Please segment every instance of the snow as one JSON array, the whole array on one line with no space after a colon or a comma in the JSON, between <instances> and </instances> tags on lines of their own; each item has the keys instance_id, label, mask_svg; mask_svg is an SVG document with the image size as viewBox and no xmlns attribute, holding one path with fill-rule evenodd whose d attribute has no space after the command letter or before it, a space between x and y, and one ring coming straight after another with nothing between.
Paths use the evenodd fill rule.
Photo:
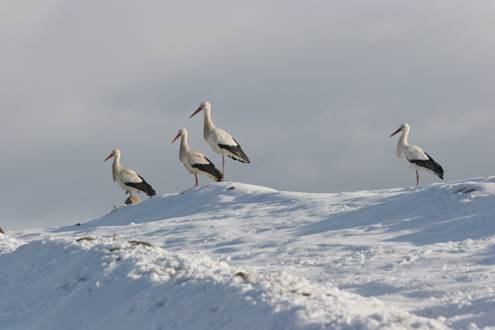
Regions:
<instances>
[{"instance_id":1,"label":"snow","mask_svg":"<svg viewBox=\"0 0 495 330\"><path fill-rule=\"evenodd\" d=\"M468 329L495 328L495 176L412 188L327 194L283 192L268 188L238 183L215 183L147 200L137 205L123 207L102 217L83 224L54 228L13 232L0 238L0 329L387 329Z\"/></svg>"}]
</instances>

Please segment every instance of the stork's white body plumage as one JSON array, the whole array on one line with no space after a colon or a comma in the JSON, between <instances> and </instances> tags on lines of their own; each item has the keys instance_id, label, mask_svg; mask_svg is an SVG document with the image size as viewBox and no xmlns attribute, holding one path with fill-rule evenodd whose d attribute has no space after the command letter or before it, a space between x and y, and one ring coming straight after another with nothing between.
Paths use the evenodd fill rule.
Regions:
<instances>
[{"instance_id":1,"label":"stork's white body plumage","mask_svg":"<svg viewBox=\"0 0 495 330\"><path fill-rule=\"evenodd\" d=\"M198 181L197 174L205 175L216 181L221 181L223 177L221 173L216 168L213 163L200 152L196 150L191 149L188 144L188 133L186 129L181 129L176 136L172 142L173 143L177 138L181 137L180 146L179 158L182 163L188 172L195 176L196 187L198 185Z\"/></svg>"},{"instance_id":2,"label":"stork's white body plumage","mask_svg":"<svg viewBox=\"0 0 495 330\"><path fill-rule=\"evenodd\" d=\"M230 134L223 130L219 128L214 127L210 127L204 135L204 139L212 149L215 152L221 155L235 157L237 156L233 154L226 149L221 149L218 145L226 145L234 147L238 147L238 144Z\"/></svg>"},{"instance_id":3,"label":"stork's white body plumage","mask_svg":"<svg viewBox=\"0 0 495 330\"><path fill-rule=\"evenodd\" d=\"M402 136L397 144L397 157L405 161L410 165L415 165L410 163L409 160L414 159L424 160L428 160L428 156L426 154L423 149L418 146L408 144L407 135Z\"/></svg>"},{"instance_id":4,"label":"stork's white body plumage","mask_svg":"<svg viewBox=\"0 0 495 330\"><path fill-rule=\"evenodd\" d=\"M249 157L245 154L240 145L229 133L222 129L215 127L211 117L211 105L207 102L203 102L195 112L189 117L191 118L199 112L204 110L204 126L203 135L204 139L215 153L222 155L222 175L224 173L225 156L244 163L250 163Z\"/></svg>"},{"instance_id":5,"label":"stork's white body plumage","mask_svg":"<svg viewBox=\"0 0 495 330\"><path fill-rule=\"evenodd\" d=\"M143 181L142 180L138 175L136 171L131 169L125 168L121 168L121 169L117 171L116 179L114 180L121 188L127 192L131 193L132 192L137 192L141 191L136 188L126 185L126 183L140 183Z\"/></svg>"},{"instance_id":6,"label":"stork's white body plumage","mask_svg":"<svg viewBox=\"0 0 495 330\"><path fill-rule=\"evenodd\" d=\"M130 194L131 196L133 192L142 192L146 193L150 197L155 195L155 192L151 186L145 181L143 177L138 174L135 170L128 168L123 167L120 162L121 154L120 150L117 148L112 151L112 152L105 160L105 161L113 157L114 159L112 166L112 173L113 181L117 183L125 192Z\"/></svg>"},{"instance_id":7,"label":"stork's white body plumage","mask_svg":"<svg viewBox=\"0 0 495 330\"><path fill-rule=\"evenodd\" d=\"M397 144L397 150L396 148L397 157L407 163L409 167L413 168L416 172L417 185L419 185L419 175L418 171L421 170L426 171L443 179L444 171L442 167L429 155L421 148L418 146L409 144L408 141L410 127L407 123L400 126L401 127L392 134L391 137L401 132L402 132L401 136Z\"/></svg>"}]
</instances>

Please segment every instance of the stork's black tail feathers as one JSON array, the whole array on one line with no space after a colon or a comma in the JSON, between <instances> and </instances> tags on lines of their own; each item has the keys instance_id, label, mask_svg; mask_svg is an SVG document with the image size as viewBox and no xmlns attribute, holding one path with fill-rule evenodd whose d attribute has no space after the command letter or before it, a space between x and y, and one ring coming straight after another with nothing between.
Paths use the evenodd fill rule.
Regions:
<instances>
[{"instance_id":1,"label":"stork's black tail feathers","mask_svg":"<svg viewBox=\"0 0 495 330\"><path fill-rule=\"evenodd\" d=\"M132 187L133 187L145 193L146 193L147 196L151 197L156 195L156 193L155 191L150 184L147 183L143 177L139 176L141 178L142 182L136 183L134 183L130 182L125 184Z\"/></svg>"},{"instance_id":2,"label":"stork's black tail feathers","mask_svg":"<svg viewBox=\"0 0 495 330\"><path fill-rule=\"evenodd\" d=\"M193 164L192 167L196 168L212 177L218 182L224 181L223 180L223 176L222 174L209 159L205 157L205 159L210 163L206 164Z\"/></svg>"},{"instance_id":3,"label":"stork's black tail feathers","mask_svg":"<svg viewBox=\"0 0 495 330\"><path fill-rule=\"evenodd\" d=\"M441 165L436 162L430 155L425 152L428 158L428 160L410 160L410 162L416 165L424 168L432 172L436 175L441 179L443 180L444 178L444 171Z\"/></svg>"},{"instance_id":4,"label":"stork's black tail feathers","mask_svg":"<svg viewBox=\"0 0 495 330\"><path fill-rule=\"evenodd\" d=\"M235 146L222 144L218 144L218 146L222 149L228 150L232 155L226 155L230 158L238 161L244 163L250 163L250 160L243 150L239 143L233 137L233 140L238 144Z\"/></svg>"},{"instance_id":5,"label":"stork's black tail feathers","mask_svg":"<svg viewBox=\"0 0 495 330\"><path fill-rule=\"evenodd\" d=\"M155 191L150 184L149 184L145 181L143 181L144 186L145 184L145 189L143 190L147 195L147 196L151 197L156 195L156 193Z\"/></svg>"},{"instance_id":6,"label":"stork's black tail feathers","mask_svg":"<svg viewBox=\"0 0 495 330\"><path fill-rule=\"evenodd\" d=\"M230 155L228 155L228 157L234 160L236 160L242 163L250 163L250 161L248 157L241 148L240 146L236 146L234 151L230 150L231 152L235 154L235 157Z\"/></svg>"}]
</instances>

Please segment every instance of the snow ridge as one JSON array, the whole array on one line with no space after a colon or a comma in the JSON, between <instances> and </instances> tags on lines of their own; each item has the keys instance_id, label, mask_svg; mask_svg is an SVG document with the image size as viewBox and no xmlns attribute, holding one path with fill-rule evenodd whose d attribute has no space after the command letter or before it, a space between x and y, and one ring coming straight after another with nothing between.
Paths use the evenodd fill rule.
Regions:
<instances>
[{"instance_id":1,"label":"snow ridge","mask_svg":"<svg viewBox=\"0 0 495 330\"><path fill-rule=\"evenodd\" d=\"M143 328L143 320L150 321L149 329L389 329L405 328L432 329L446 328L442 321L422 318L389 306L375 299L364 298L332 287L312 284L306 280L282 272L260 273L253 269L233 267L200 254L173 253L140 241L129 242L102 238L83 237L79 242L62 239L36 241L21 247L2 262L0 291L5 298L0 304L0 328L11 329L131 329ZM9 272L4 271L7 264L11 267Z\"/></svg>"},{"instance_id":2,"label":"snow ridge","mask_svg":"<svg viewBox=\"0 0 495 330\"><path fill-rule=\"evenodd\" d=\"M310 193L282 192L269 188L230 182L212 184L147 200L137 205L123 207L87 223L56 228L12 232L0 236L0 329L266 329L445 329L495 329L495 177L466 180L411 188L341 193Z\"/></svg>"}]
</instances>

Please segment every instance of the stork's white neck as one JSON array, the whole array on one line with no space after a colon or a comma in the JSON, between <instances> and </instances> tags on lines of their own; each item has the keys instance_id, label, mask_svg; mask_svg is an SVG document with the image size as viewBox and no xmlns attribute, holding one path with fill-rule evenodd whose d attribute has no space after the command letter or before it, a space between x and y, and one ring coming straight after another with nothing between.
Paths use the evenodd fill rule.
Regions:
<instances>
[{"instance_id":1,"label":"stork's white neck","mask_svg":"<svg viewBox=\"0 0 495 330\"><path fill-rule=\"evenodd\" d=\"M405 126L402 130L401 136L397 144L397 148L396 153L397 151L397 157L400 158L407 157L404 155L404 151L408 144L409 127Z\"/></svg>"},{"instance_id":2,"label":"stork's white neck","mask_svg":"<svg viewBox=\"0 0 495 330\"><path fill-rule=\"evenodd\" d=\"M188 144L188 136L187 132L184 132L181 136L180 149L179 158L182 159L187 153L190 149L189 145Z\"/></svg>"},{"instance_id":3,"label":"stork's white neck","mask_svg":"<svg viewBox=\"0 0 495 330\"><path fill-rule=\"evenodd\" d=\"M206 140L211 130L215 128L215 126L211 118L211 110L210 108L206 108L204 111L205 115L204 113L204 139Z\"/></svg>"},{"instance_id":4,"label":"stork's white neck","mask_svg":"<svg viewBox=\"0 0 495 330\"><path fill-rule=\"evenodd\" d=\"M120 163L120 155L118 152L114 157L113 163L112 166L112 171L113 181L116 181L118 173L120 173L122 169L122 167Z\"/></svg>"},{"instance_id":5,"label":"stork's white neck","mask_svg":"<svg viewBox=\"0 0 495 330\"><path fill-rule=\"evenodd\" d=\"M403 145L408 145L408 143L409 127L407 126L403 128L401 136L399 140L399 143Z\"/></svg>"}]
</instances>

